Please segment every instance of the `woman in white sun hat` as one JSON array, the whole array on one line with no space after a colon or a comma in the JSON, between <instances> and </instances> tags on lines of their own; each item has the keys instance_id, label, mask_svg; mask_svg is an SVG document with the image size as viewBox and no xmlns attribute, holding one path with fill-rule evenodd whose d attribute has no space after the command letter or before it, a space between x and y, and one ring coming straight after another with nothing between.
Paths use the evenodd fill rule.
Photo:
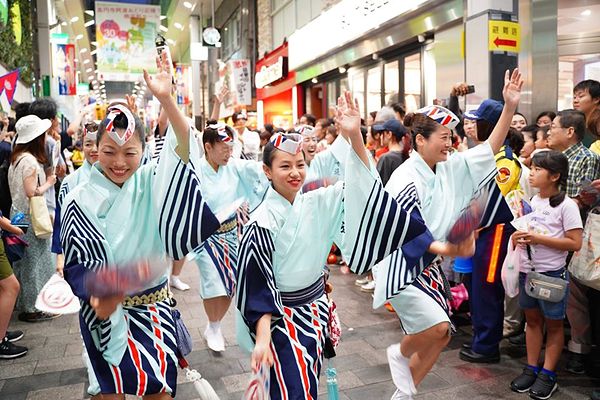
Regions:
<instances>
[{"instance_id":1,"label":"woman in white sun hat","mask_svg":"<svg viewBox=\"0 0 600 400\"><path fill-rule=\"evenodd\" d=\"M43 166L47 161L45 148L46 132L51 128L52 122L47 119L41 119L34 115L28 115L18 120L16 124L16 138L8 174L10 192L12 197L11 218L18 213L29 215L29 199L34 196L43 196L45 192L55 184L57 176L53 175L46 176ZM35 301L39 292L54 272L54 268L50 248L50 239L40 239L36 237L32 229L28 229L24 238L29 245L25 250L24 257L13 265L15 275L21 284L21 292L14 309L20 311L19 319L28 322L38 322L53 318L53 315L38 311L35 307Z\"/></svg>"}]
</instances>

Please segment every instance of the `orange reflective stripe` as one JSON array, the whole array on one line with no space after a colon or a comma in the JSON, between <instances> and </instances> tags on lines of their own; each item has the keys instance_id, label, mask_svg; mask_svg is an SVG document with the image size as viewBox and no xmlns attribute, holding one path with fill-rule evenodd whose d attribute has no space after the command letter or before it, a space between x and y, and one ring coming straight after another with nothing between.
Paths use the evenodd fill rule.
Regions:
<instances>
[{"instance_id":1,"label":"orange reflective stripe","mask_svg":"<svg viewBox=\"0 0 600 400\"><path fill-rule=\"evenodd\" d=\"M502 241L502 239L504 228L504 224L498 224L495 229L494 237L491 256L488 270L488 274L486 280L489 283L495 283L495 278Z\"/></svg>"}]
</instances>

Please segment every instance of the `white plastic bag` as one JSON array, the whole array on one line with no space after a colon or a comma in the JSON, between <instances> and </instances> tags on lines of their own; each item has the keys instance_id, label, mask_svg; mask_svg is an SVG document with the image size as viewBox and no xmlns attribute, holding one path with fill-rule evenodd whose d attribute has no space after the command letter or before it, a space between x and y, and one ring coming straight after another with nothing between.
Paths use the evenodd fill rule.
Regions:
<instances>
[{"instance_id":1,"label":"white plastic bag","mask_svg":"<svg viewBox=\"0 0 600 400\"><path fill-rule=\"evenodd\" d=\"M588 215L583 234L582 246L580 250L574 253L568 268L570 274L586 286L600 290L600 208L594 208Z\"/></svg>"},{"instance_id":2,"label":"white plastic bag","mask_svg":"<svg viewBox=\"0 0 600 400\"><path fill-rule=\"evenodd\" d=\"M512 240L509 240L507 254L502 267L501 273L501 277L505 292L508 297L516 297L519 293L519 280L521 248L517 246L514 250L513 247Z\"/></svg>"}]
</instances>

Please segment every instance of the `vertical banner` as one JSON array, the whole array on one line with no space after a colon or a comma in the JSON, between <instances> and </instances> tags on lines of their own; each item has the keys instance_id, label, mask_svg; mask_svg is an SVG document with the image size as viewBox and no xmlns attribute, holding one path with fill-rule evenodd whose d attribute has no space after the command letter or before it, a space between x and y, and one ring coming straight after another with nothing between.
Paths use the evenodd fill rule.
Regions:
<instances>
[{"instance_id":1,"label":"vertical banner","mask_svg":"<svg viewBox=\"0 0 600 400\"><path fill-rule=\"evenodd\" d=\"M75 60L75 46L72 44L65 44L63 45L57 45L57 50L55 56L55 77L57 78L58 82L59 95L76 95L77 91Z\"/></svg>"},{"instance_id":2,"label":"vertical banner","mask_svg":"<svg viewBox=\"0 0 600 400\"><path fill-rule=\"evenodd\" d=\"M15 93L18 81L19 75L19 70L15 70L0 77L0 108L6 112L10 111L11 106Z\"/></svg>"},{"instance_id":3,"label":"vertical banner","mask_svg":"<svg viewBox=\"0 0 600 400\"><path fill-rule=\"evenodd\" d=\"M129 81L137 81L145 68L151 73L156 72L156 61L155 39L160 23L160 6L95 1L96 38L98 45L97 67L100 73L104 74L106 80Z\"/></svg>"},{"instance_id":4,"label":"vertical banner","mask_svg":"<svg viewBox=\"0 0 600 400\"><path fill-rule=\"evenodd\" d=\"M228 63L230 67L231 75L231 83L230 90L232 91L234 103L238 105L251 105L252 103L251 86L252 88L251 79L250 60L244 59L242 60L233 60Z\"/></svg>"},{"instance_id":5,"label":"vertical banner","mask_svg":"<svg viewBox=\"0 0 600 400\"><path fill-rule=\"evenodd\" d=\"M189 92L190 70L189 66L185 65L178 64L175 69L176 88L176 92L177 104L182 105L186 105L190 103Z\"/></svg>"},{"instance_id":6,"label":"vertical banner","mask_svg":"<svg viewBox=\"0 0 600 400\"><path fill-rule=\"evenodd\" d=\"M0 24L5 25L8 23L8 0L0 0Z\"/></svg>"}]
</instances>

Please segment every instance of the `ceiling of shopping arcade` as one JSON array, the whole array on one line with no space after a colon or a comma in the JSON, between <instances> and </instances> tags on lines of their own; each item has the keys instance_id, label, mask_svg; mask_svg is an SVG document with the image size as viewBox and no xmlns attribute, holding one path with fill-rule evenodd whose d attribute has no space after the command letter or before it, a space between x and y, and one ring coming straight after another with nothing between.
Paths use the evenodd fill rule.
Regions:
<instances>
[{"instance_id":1,"label":"ceiling of shopping arcade","mask_svg":"<svg viewBox=\"0 0 600 400\"><path fill-rule=\"evenodd\" d=\"M106 96L110 98L123 97L127 94L133 93L149 98L150 94L144 89L143 81L137 86L135 82L111 81L103 81L97 69L97 61L96 22L94 18L96 1L92 0L54 0L57 22L60 26L60 31L69 35L69 43L75 43L76 48L77 64L81 82L90 82L97 95ZM192 15L199 16L201 21L205 24L210 20L212 13L212 7L218 8L223 0L105 0L113 3L151 5L160 5L161 11L160 22L161 20L160 33L165 37L170 48L173 60L178 61L188 52L190 44L190 27L189 20Z\"/></svg>"}]
</instances>

